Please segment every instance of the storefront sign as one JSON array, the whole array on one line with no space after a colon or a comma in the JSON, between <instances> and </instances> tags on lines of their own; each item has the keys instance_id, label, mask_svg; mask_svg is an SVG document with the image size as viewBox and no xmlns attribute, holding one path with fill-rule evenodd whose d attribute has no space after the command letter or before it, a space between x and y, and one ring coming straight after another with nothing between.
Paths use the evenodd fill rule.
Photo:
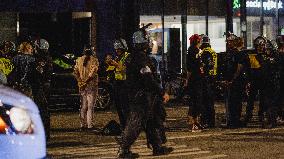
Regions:
<instances>
[{"instance_id":1,"label":"storefront sign","mask_svg":"<svg viewBox=\"0 0 284 159\"><path fill-rule=\"evenodd\" d=\"M277 8L277 2L272 0L267 0L269 1L263 2L264 11L265 10L270 10L274 8ZM255 0L253 1L247 1L246 3L246 7L249 8L261 8L261 0ZM236 9L240 8L240 0L234 0L233 3L233 8ZM279 1L278 6L279 9L283 8L283 4L282 1Z\"/></svg>"}]
</instances>

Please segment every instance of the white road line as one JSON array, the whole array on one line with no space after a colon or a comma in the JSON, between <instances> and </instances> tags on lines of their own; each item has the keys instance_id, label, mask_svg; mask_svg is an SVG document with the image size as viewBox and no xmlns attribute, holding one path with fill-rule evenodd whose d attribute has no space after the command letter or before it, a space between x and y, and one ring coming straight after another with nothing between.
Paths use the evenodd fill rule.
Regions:
<instances>
[{"instance_id":1,"label":"white road line","mask_svg":"<svg viewBox=\"0 0 284 159\"><path fill-rule=\"evenodd\" d=\"M144 159L157 158L171 158L179 156L185 156L192 155L203 154L210 153L210 151L196 151L198 152L193 152L179 153L176 154L172 153L167 155L159 156L152 156L140 157Z\"/></svg>"},{"instance_id":2,"label":"white road line","mask_svg":"<svg viewBox=\"0 0 284 159\"><path fill-rule=\"evenodd\" d=\"M49 152L56 153L68 153L77 152L92 151L97 152L101 151L99 152L108 151L116 151L116 153L119 147L118 145L112 145L104 147L89 146L89 145L85 147L72 147L64 148L64 147L59 149L57 148L56 150L52 151ZM132 150L139 149L139 148L143 148L148 149L146 144L140 145L135 144L135 145L132 146ZM169 142L165 145L170 146L177 145L173 142ZM180 145L178 146L183 146L183 147L187 145Z\"/></svg>"},{"instance_id":3,"label":"white road line","mask_svg":"<svg viewBox=\"0 0 284 159\"><path fill-rule=\"evenodd\" d=\"M191 138L204 137L216 136L232 134L241 134L252 133L265 132L281 130L284 130L284 127L277 127L279 128L268 129L250 130L242 130L244 131L237 130L229 132L219 132L215 133L201 134L193 135L193 134L181 136L173 136L167 137L168 140L179 139ZM94 146L102 146L117 145L117 143L115 142L111 142L107 143L103 143L97 144ZM145 139L141 140L142 139L135 141L135 144L141 143L142 144L146 144ZM64 147L64 149L72 149L75 147ZM82 147L81 145L79 148ZM77 146L76 148L78 148Z\"/></svg>"},{"instance_id":4,"label":"white road line","mask_svg":"<svg viewBox=\"0 0 284 159\"><path fill-rule=\"evenodd\" d=\"M198 152L202 150L199 148L191 148L189 149L174 149L172 153L170 154L181 154L191 152L196 152L194 151ZM148 152L146 153L139 153L139 156L143 157L144 156L152 156L152 152Z\"/></svg>"},{"instance_id":5,"label":"white road line","mask_svg":"<svg viewBox=\"0 0 284 159\"><path fill-rule=\"evenodd\" d=\"M214 159L227 157L229 156L222 154L218 155L215 155L202 157L194 158L195 159Z\"/></svg>"},{"instance_id":6,"label":"white road line","mask_svg":"<svg viewBox=\"0 0 284 159\"><path fill-rule=\"evenodd\" d=\"M87 149L90 150L102 151L106 151L110 149L117 149L120 147L117 145L111 145L109 146L101 147L91 146L79 148L73 149L75 148L68 150L71 151L83 151ZM147 148L147 145L146 144L138 145L137 146L136 144L131 147L136 148ZM171 142L169 142L165 145L172 146L170 145L175 145L175 143ZM66 151L65 147L64 150Z\"/></svg>"},{"instance_id":7,"label":"white road line","mask_svg":"<svg viewBox=\"0 0 284 159\"><path fill-rule=\"evenodd\" d=\"M105 150L87 149L79 151L78 150L68 151L64 151L58 154L67 155L82 155L87 154L96 155L116 155L118 151L118 148L112 148L110 149L106 147ZM147 154L151 155L153 153L149 153L151 152L151 150L145 147L141 147L137 146L138 147L133 147L131 150L136 153L143 154ZM188 147L185 145L177 145L172 147L178 151L182 151L180 150ZM191 151L195 150L196 151L201 149L193 148L195 149L185 149Z\"/></svg>"}]
</instances>

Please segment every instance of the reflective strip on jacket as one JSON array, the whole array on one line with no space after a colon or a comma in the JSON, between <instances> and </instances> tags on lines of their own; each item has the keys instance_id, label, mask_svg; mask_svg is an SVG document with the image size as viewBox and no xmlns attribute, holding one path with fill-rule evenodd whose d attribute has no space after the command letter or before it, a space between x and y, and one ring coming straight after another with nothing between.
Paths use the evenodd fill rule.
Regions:
<instances>
[{"instance_id":1,"label":"reflective strip on jacket","mask_svg":"<svg viewBox=\"0 0 284 159\"><path fill-rule=\"evenodd\" d=\"M209 70L209 75L215 75L213 76L217 75L217 65L218 67L217 62L217 54L212 48L208 47L207 47L202 50L202 54L204 52L209 52L212 56L213 59L212 60L214 64L213 69Z\"/></svg>"},{"instance_id":2,"label":"reflective strip on jacket","mask_svg":"<svg viewBox=\"0 0 284 159\"><path fill-rule=\"evenodd\" d=\"M121 58L118 62L120 64L124 67L120 68L116 68L115 71L115 80L126 80L126 68L122 65L124 65L127 58L130 54L131 53L125 52Z\"/></svg>"}]
</instances>

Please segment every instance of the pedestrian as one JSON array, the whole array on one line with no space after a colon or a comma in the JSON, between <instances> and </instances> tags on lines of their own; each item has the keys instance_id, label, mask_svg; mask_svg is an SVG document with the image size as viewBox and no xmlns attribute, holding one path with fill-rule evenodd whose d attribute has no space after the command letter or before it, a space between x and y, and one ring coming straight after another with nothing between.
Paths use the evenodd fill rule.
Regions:
<instances>
[{"instance_id":1,"label":"pedestrian","mask_svg":"<svg viewBox=\"0 0 284 159\"><path fill-rule=\"evenodd\" d=\"M119 118L121 129L122 131L125 127L127 118L129 112L128 99L128 92L126 84L127 74L126 76L127 67L129 63L129 57L130 53L127 52L128 49L127 44L125 40L121 38L117 38L114 43L114 47L116 54L116 58L113 60L109 58L108 57L107 62L109 65L108 69L109 68L113 65L114 74L113 87L114 95L114 99L115 105Z\"/></svg>"},{"instance_id":2,"label":"pedestrian","mask_svg":"<svg viewBox=\"0 0 284 159\"><path fill-rule=\"evenodd\" d=\"M126 126L123 132L119 141L120 148L118 156L120 158L134 158L138 157L138 154L135 154L130 151L131 146L135 141L138 137L141 131L145 130L148 146L153 148L153 155L164 155L169 153L174 149L161 145L165 142L164 135L161 135L161 131L160 121L164 119L165 114L161 114L161 105L155 104L155 98L163 99L166 103L169 99L169 95L163 91L154 75L155 69L153 63L147 55L147 51L149 47L149 42L146 37L146 33L144 29L140 29L140 30L134 33L133 36L134 49L130 57L131 61L128 67L127 78L129 90L130 102L130 110Z\"/></svg>"},{"instance_id":3,"label":"pedestrian","mask_svg":"<svg viewBox=\"0 0 284 159\"><path fill-rule=\"evenodd\" d=\"M203 102L204 109L201 116L201 123L204 128L211 128L215 126L215 112L214 105L215 97L214 92L215 84L215 80L217 73L217 55L215 51L211 48L210 41L209 37L206 35L202 35L201 38L202 38L201 43L200 49L202 50L201 57L200 56L202 66L203 68L203 74L202 78L203 84L203 99L202 104Z\"/></svg>"},{"instance_id":4,"label":"pedestrian","mask_svg":"<svg viewBox=\"0 0 284 159\"><path fill-rule=\"evenodd\" d=\"M203 98L203 81L202 77L204 72L201 61L201 52L200 48L201 42L201 38L198 34L194 34L189 38L190 42L190 47L188 48L187 65L187 79L186 83L187 87L190 91L191 100L189 104L188 118L190 126L192 126L191 128L192 132L194 132L201 131L203 127L200 122L200 118L203 111L204 111Z\"/></svg>"},{"instance_id":5,"label":"pedestrian","mask_svg":"<svg viewBox=\"0 0 284 159\"><path fill-rule=\"evenodd\" d=\"M80 57L76 60L76 63L74 69L74 75L78 83L79 91L79 92L81 96L81 106L80 113L81 125L81 129L85 129L92 130L94 127L92 122L93 118L93 109L98 93L98 71L99 63L97 58L93 51L90 49L85 49L84 51L84 55Z\"/></svg>"},{"instance_id":6,"label":"pedestrian","mask_svg":"<svg viewBox=\"0 0 284 159\"><path fill-rule=\"evenodd\" d=\"M249 59L245 51L242 50L244 45L244 42L242 38L234 36L235 35L230 35L227 40L227 42L230 42L234 48L229 48L226 54L225 60L226 64L226 72L225 76L227 88L227 107L226 111L227 117L227 127L230 128L238 128L243 126L243 124L240 119L241 117L243 96L245 91L245 87L247 82L248 74L249 63ZM234 37L229 37L232 36Z\"/></svg>"}]
</instances>

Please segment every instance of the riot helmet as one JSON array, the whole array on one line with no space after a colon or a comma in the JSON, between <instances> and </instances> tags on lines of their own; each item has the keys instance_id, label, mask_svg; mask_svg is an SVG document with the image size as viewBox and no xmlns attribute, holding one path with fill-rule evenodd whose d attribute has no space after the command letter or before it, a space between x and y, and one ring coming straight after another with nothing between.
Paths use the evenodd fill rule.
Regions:
<instances>
[{"instance_id":1,"label":"riot helmet","mask_svg":"<svg viewBox=\"0 0 284 159\"><path fill-rule=\"evenodd\" d=\"M276 39L277 44L279 47L284 46L284 35L278 35Z\"/></svg>"},{"instance_id":2,"label":"riot helmet","mask_svg":"<svg viewBox=\"0 0 284 159\"><path fill-rule=\"evenodd\" d=\"M226 45L229 50L231 50L235 48L237 47L234 45L234 44L236 40L238 37L234 34L230 32L226 34Z\"/></svg>"},{"instance_id":3,"label":"riot helmet","mask_svg":"<svg viewBox=\"0 0 284 159\"><path fill-rule=\"evenodd\" d=\"M116 50L119 49L128 50L127 44L125 40L121 38L116 40L115 40L113 44L114 45L114 49Z\"/></svg>"},{"instance_id":4,"label":"riot helmet","mask_svg":"<svg viewBox=\"0 0 284 159\"><path fill-rule=\"evenodd\" d=\"M278 47L276 41L271 40L267 40L266 43L265 47L266 51L266 54L270 55L268 54L272 54L276 53L276 51Z\"/></svg>"},{"instance_id":5,"label":"riot helmet","mask_svg":"<svg viewBox=\"0 0 284 159\"><path fill-rule=\"evenodd\" d=\"M255 48L259 46L260 45L264 45L265 47L267 40L266 38L262 36L258 36L253 42Z\"/></svg>"},{"instance_id":6,"label":"riot helmet","mask_svg":"<svg viewBox=\"0 0 284 159\"><path fill-rule=\"evenodd\" d=\"M230 42L234 41L237 37L234 33L230 32L228 32L223 35L226 35L226 42Z\"/></svg>"},{"instance_id":7,"label":"riot helmet","mask_svg":"<svg viewBox=\"0 0 284 159\"><path fill-rule=\"evenodd\" d=\"M14 52L15 52L16 48L15 43L11 41L3 41L1 45L3 46L1 46L2 50L3 55L4 54L8 54Z\"/></svg>"},{"instance_id":8,"label":"riot helmet","mask_svg":"<svg viewBox=\"0 0 284 159\"><path fill-rule=\"evenodd\" d=\"M210 39L207 35L203 34L199 35L201 36L201 43L204 44L210 44Z\"/></svg>"},{"instance_id":9,"label":"riot helmet","mask_svg":"<svg viewBox=\"0 0 284 159\"><path fill-rule=\"evenodd\" d=\"M259 52L263 52L266 46L267 40L266 38L262 36L258 36L253 42L254 48Z\"/></svg>"},{"instance_id":10,"label":"riot helmet","mask_svg":"<svg viewBox=\"0 0 284 159\"><path fill-rule=\"evenodd\" d=\"M49 48L49 43L44 39L40 39L39 42L39 49L42 50L48 50Z\"/></svg>"},{"instance_id":11,"label":"riot helmet","mask_svg":"<svg viewBox=\"0 0 284 159\"><path fill-rule=\"evenodd\" d=\"M148 37L145 30L139 29L141 30L139 30L135 32L134 33L132 37L133 39L133 43L136 44L140 44L147 43L149 42Z\"/></svg>"}]
</instances>

